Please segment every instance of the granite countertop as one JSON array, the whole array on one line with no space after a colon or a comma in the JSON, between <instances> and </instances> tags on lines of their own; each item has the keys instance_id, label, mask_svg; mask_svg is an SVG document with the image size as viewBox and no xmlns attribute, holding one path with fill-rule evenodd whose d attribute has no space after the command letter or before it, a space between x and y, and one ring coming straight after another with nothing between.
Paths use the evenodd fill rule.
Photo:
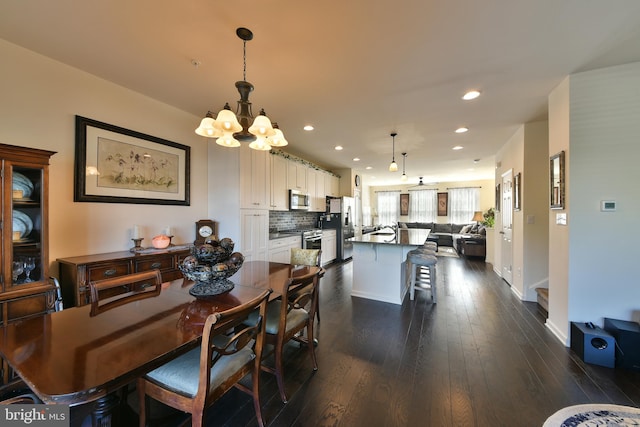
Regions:
<instances>
[{"instance_id":1,"label":"granite countertop","mask_svg":"<svg viewBox=\"0 0 640 427\"><path fill-rule=\"evenodd\" d=\"M299 236L300 238L303 234L299 231L281 231L279 232L269 233L269 240L272 240L282 238Z\"/></svg>"},{"instance_id":2,"label":"granite countertop","mask_svg":"<svg viewBox=\"0 0 640 427\"><path fill-rule=\"evenodd\" d=\"M382 244L402 246L420 246L425 242L430 232L429 229L398 229L398 236L391 228L386 228L381 230L366 234L358 234L348 240L354 243Z\"/></svg>"}]
</instances>

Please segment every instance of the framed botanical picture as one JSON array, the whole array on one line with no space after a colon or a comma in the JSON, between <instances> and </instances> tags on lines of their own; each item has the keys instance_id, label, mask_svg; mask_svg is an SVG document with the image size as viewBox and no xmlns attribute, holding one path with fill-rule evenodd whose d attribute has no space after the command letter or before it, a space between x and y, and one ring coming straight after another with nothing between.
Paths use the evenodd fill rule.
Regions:
<instances>
[{"instance_id":1,"label":"framed botanical picture","mask_svg":"<svg viewBox=\"0 0 640 427\"><path fill-rule=\"evenodd\" d=\"M405 216L409 214L409 193L404 193L406 194L400 194L400 214L401 216Z\"/></svg>"},{"instance_id":2,"label":"framed botanical picture","mask_svg":"<svg viewBox=\"0 0 640 427\"><path fill-rule=\"evenodd\" d=\"M519 173L514 176L514 183L513 187L514 191L513 197L514 205L514 210L516 211L520 211L521 209L521 202L522 204L521 197L521 173Z\"/></svg>"},{"instance_id":3,"label":"framed botanical picture","mask_svg":"<svg viewBox=\"0 0 640 427\"><path fill-rule=\"evenodd\" d=\"M440 192L442 193L437 193L437 216L447 216L448 214L448 193L444 192Z\"/></svg>"},{"instance_id":4,"label":"framed botanical picture","mask_svg":"<svg viewBox=\"0 0 640 427\"><path fill-rule=\"evenodd\" d=\"M141 204L190 205L190 147L149 135L79 116L76 116L75 178L74 183L74 202L136 203Z\"/></svg>"}]
</instances>

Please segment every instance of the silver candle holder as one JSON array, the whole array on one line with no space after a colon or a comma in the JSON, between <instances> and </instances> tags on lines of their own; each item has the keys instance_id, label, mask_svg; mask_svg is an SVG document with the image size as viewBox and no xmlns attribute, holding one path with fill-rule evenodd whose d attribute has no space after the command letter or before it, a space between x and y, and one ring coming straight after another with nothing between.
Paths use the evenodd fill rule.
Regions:
<instances>
[{"instance_id":1,"label":"silver candle holder","mask_svg":"<svg viewBox=\"0 0 640 427\"><path fill-rule=\"evenodd\" d=\"M134 243L134 248L133 246L130 250L130 252L139 252L143 250L144 249L141 245L142 240L144 240L144 238L133 238L131 239Z\"/></svg>"}]
</instances>

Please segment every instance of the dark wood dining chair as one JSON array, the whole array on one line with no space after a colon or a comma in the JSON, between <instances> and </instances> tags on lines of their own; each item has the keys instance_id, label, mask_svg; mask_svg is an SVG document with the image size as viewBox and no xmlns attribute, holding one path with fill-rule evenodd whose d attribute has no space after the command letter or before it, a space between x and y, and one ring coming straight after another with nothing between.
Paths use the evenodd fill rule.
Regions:
<instances>
[{"instance_id":1,"label":"dark wood dining chair","mask_svg":"<svg viewBox=\"0 0 640 427\"><path fill-rule=\"evenodd\" d=\"M290 264L297 266L316 266L321 268L321 257L322 251L317 249L307 249L291 248ZM318 286L316 298L316 317L319 324L320 320L319 295L319 286ZM318 277L321 278L322 274Z\"/></svg>"},{"instance_id":2,"label":"dark wood dining chair","mask_svg":"<svg viewBox=\"0 0 640 427\"><path fill-rule=\"evenodd\" d=\"M253 300L234 308L208 316L204 326L201 347L184 354L152 371L138 380L137 385L140 404L139 426L145 427L148 414L147 396L174 408L191 414L192 426L202 426L206 408L223 395L234 386L252 396L258 424L264 426L259 396L259 378L265 327L265 319L270 288ZM238 382L249 373L253 376L251 389ZM254 321L248 325L244 324L252 312ZM230 330L235 331L230 335L225 335Z\"/></svg>"},{"instance_id":3,"label":"dark wood dining chair","mask_svg":"<svg viewBox=\"0 0 640 427\"><path fill-rule=\"evenodd\" d=\"M162 285L162 279L158 269L109 278L90 282L91 306L90 316L94 316L111 309L139 300L156 296L161 293Z\"/></svg>"},{"instance_id":4,"label":"dark wood dining chair","mask_svg":"<svg viewBox=\"0 0 640 427\"><path fill-rule=\"evenodd\" d=\"M315 350L312 340L314 336L313 328L316 305L319 270L308 274L288 278L284 286L281 299L274 300L270 302L267 309L265 325L265 344L270 345L270 351L263 354L263 363L266 356L273 353L275 362L273 367L262 364L262 370L275 374L277 381L282 401L286 404L287 400L284 384L283 355L285 344L292 340L302 343L308 348L314 371L318 369ZM248 318L252 320L257 314L254 314ZM306 331L306 338L301 332Z\"/></svg>"},{"instance_id":5,"label":"dark wood dining chair","mask_svg":"<svg viewBox=\"0 0 640 427\"><path fill-rule=\"evenodd\" d=\"M0 387L0 405L19 404L25 405L26 404L42 404L42 402L28 386L21 380L19 380L5 386Z\"/></svg>"}]
</instances>

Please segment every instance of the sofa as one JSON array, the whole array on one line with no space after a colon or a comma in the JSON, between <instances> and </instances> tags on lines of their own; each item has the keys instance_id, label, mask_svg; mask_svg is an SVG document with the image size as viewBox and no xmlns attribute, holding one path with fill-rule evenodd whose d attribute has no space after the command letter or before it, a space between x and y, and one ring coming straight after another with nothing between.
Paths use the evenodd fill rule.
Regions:
<instances>
[{"instance_id":1,"label":"sofa","mask_svg":"<svg viewBox=\"0 0 640 427\"><path fill-rule=\"evenodd\" d=\"M452 247L460 252L460 239L464 237L466 239L472 239L479 243L485 243L486 237L486 230L484 226L476 223L469 224L437 223L407 222L398 222L398 228L410 228L431 229L428 240L436 242L440 246L447 246Z\"/></svg>"}]
</instances>

